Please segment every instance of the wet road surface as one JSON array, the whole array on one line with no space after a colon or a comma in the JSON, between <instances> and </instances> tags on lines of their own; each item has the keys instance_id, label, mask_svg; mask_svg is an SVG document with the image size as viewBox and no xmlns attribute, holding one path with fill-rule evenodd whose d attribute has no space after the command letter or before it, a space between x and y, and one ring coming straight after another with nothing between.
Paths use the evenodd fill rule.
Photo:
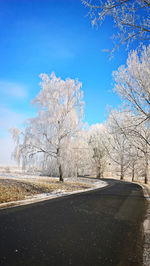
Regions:
<instances>
[{"instance_id":1,"label":"wet road surface","mask_svg":"<svg viewBox=\"0 0 150 266\"><path fill-rule=\"evenodd\" d=\"M143 191L139 185L123 182L113 180L109 180L109 186L107 187L88 192L50 200L29 205L12 208L0 211L0 265L18 266L23 265L28 266L37 265L60 266L66 266L70 265L83 266L104 266L129 266L142 266L143 240L142 223L145 215L146 207L146 201L143 195Z\"/></svg>"}]
</instances>

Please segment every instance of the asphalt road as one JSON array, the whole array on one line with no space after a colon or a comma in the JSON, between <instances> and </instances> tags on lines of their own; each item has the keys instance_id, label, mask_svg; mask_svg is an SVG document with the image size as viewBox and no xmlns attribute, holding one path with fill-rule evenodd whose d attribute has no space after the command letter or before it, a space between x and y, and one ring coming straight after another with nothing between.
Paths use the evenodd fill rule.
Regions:
<instances>
[{"instance_id":1,"label":"asphalt road","mask_svg":"<svg viewBox=\"0 0 150 266\"><path fill-rule=\"evenodd\" d=\"M12 208L0 211L0 265L23 265L30 266L34 265L63 266L73 265L80 266L86 265L87 266L101 266L105 265L122 266L142 266L143 243L142 222L145 216L146 204L141 187L135 184L109 180L110 186L93 191L50 200L34 204Z\"/></svg>"}]
</instances>

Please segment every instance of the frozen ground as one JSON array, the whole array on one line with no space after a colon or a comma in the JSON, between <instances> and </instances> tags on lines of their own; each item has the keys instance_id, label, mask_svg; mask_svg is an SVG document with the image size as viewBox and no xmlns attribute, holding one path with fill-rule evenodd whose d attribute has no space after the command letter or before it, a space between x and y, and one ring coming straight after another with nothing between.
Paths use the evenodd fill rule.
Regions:
<instances>
[{"instance_id":1,"label":"frozen ground","mask_svg":"<svg viewBox=\"0 0 150 266\"><path fill-rule=\"evenodd\" d=\"M63 189L58 189L49 193L35 194L37 195L30 196L25 199L26 200L13 201L6 203L2 203L0 204L0 208L6 208L16 206L29 204L58 197L65 196L73 194L91 190L104 187L107 186L107 182L100 180L90 177L86 178L85 177L81 178L80 177L76 178L65 178L65 182L74 183L79 183L88 184L90 188L83 189L79 190L75 190L70 192L61 190ZM54 181L54 180L58 181L58 178L42 176L34 175L23 174L17 173L0 173L0 178L3 179L5 178L9 179L34 181L34 180L38 179L42 180L47 179Z\"/></svg>"}]
</instances>

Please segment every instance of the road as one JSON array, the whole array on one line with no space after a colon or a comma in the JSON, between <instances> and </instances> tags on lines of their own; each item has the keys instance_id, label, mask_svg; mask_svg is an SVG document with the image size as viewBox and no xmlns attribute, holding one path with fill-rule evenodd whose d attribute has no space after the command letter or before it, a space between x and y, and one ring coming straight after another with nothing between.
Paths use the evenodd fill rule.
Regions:
<instances>
[{"instance_id":1,"label":"road","mask_svg":"<svg viewBox=\"0 0 150 266\"><path fill-rule=\"evenodd\" d=\"M0 265L7 265L12 266L16 265L35 266L41 265L42 266L66 266L70 265L83 266L83 265L90 266L118 266L142 266L143 242L142 223L145 215L146 205L146 201L143 195L143 191L139 185L125 182L108 180L109 186L97 190L45 201L34 204L12 208L0 211Z\"/></svg>"}]
</instances>

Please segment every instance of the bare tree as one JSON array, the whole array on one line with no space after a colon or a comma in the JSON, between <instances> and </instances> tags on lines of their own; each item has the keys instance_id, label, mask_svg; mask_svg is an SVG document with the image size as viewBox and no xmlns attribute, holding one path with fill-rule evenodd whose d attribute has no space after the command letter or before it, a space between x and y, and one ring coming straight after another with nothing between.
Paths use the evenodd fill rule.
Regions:
<instances>
[{"instance_id":1,"label":"bare tree","mask_svg":"<svg viewBox=\"0 0 150 266\"><path fill-rule=\"evenodd\" d=\"M127 135L130 142L134 151L133 156L135 152L136 153L135 157L132 157L132 162L135 162L137 157L139 163L140 164L136 166L140 169L143 169L144 179L145 184L149 183L148 182L149 176L149 168L150 150L150 131L149 126L145 123L143 123L137 126L134 126L134 122L131 128L131 120L129 128L124 129L125 134ZM142 168L141 166L142 164Z\"/></svg>"},{"instance_id":2,"label":"bare tree","mask_svg":"<svg viewBox=\"0 0 150 266\"><path fill-rule=\"evenodd\" d=\"M75 135L79 130L83 112L83 104L82 99L83 95L81 89L81 84L78 80L66 79L65 81L61 79L56 77L53 72L50 76L46 74L41 74L40 76L42 79L41 85L42 89L35 99L33 100L33 104L37 106L38 113L36 117L28 120L25 125L25 130L23 131L16 129L11 129L15 142L16 140L16 148L14 154L15 158L22 161L23 165L29 164L32 159L37 160L38 157L43 161L47 161L51 157L56 159L59 172L60 181L63 181L63 170L62 168L63 160L65 160L64 152L67 148L68 143L71 138L75 137Z\"/></svg>"},{"instance_id":3,"label":"bare tree","mask_svg":"<svg viewBox=\"0 0 150 266\"><path fill-rule=\"evenodd\" d=\"M144 46L140 56L136 50L131 52L128 57L127 61L126 66L120 66L117 71L113 71L113 76L116 83L115 84L114 91L118 93L126 103L130 109L131 110L136 114L139 119L138 123L142 123L142 122L147 120L148 121L150 117L150 85L149 87L150 81L150 45L146 48Z\"/></svg>"},{"instance_id":4,"label":"bare tree","mask_svg":"<svg viewBox=\"0 0 150 266\"><path fill-rule=\"evenodd\" d=\"M110 113L111 119L113 119L113 132L116 134L123 135L127 142L129 151L128 153L129 163L129 167L132 171L132 181L134 181L135 172L137 169L141 169L144 173L145 181L146 185L148 182L148 171L149 167L150 149L150 134L149 123L145 122L141 123L139 123L139 117L132 112L128 110L124 109L122 110L112 110Z\"/></svg>"},{"instance_id":5,"label":"bare tree","mask_svg":"<svg viewBox=\"0 0 150 266\"><path fill-rule=\"evenodd\" d=\"M120 177L121 180L123 180L126 172L130 165L131 155L131 146L129 141L125 134L122 130L122 128L119 124L121 120L122 123L123 119L122 114L123 116L123 114L115 110L111 111L107 122L109 130L109 138L108 153L112 161L113 162L119 167Z\"/></svg>"},{"instance_id":6,"label":"bare tree","mask_svg":"<svg viewBox=\"0 0 150 266\"><path fill-rule=\"evenodd\" d=\"M83 130L79 132L76 138L72 140L71 146L72 150L72 161L74 165L75 172L75 176L77 176L89 174L91 173L91 161L92 153L90 148L88 144L88 132L87 130Z\"/></svg>"},{"instance_id":7,"label":"bare tree","mask_svg":"<svg viewBox=\"0 0 150 266\"><path fill-rule=\"evenodd\" d=\"M106 128L104 124L96 124L92 126L91 127L89 130L89 146L92 150L93 155L92 156L92 162L94 169L95 167L97 177L100 178L102 178L106 169L108 162L108 155L107 150L104 144L106 137L107 137L106 132Z\"/></svg>"},{"instance_id":8,"label":"bare tree","mask_svg":"<svg viewBox=\"0 0 150 266\"><path fill-rule=\"evenodd\" d=\"M99 21L100 25L105 19L108 16L112 17L114 25L118 30L117 34L113 37L119 41L114 47L113 51L125 42L128 46L130 42L135 40L140 43L144 43L146 41L150 40L150 0L103 0L105 1L99 0L82 0L82 2L89 10L89 14L93 25L97 24Z\"/></svg>"}]
</instances>

